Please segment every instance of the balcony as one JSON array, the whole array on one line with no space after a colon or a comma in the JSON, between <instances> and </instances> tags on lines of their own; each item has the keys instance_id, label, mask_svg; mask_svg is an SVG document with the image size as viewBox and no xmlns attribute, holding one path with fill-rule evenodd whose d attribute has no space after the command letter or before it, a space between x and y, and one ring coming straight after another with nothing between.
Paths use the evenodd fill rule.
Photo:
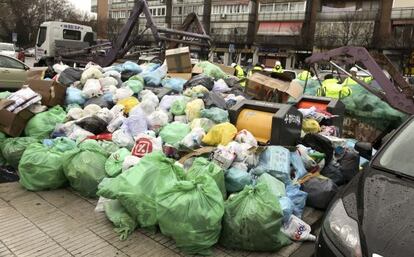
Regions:
<instances>
[{"instance_id":1,"label":"balcony","mask_svg":"<svg viewBox=\"0 0 414 257\"><path fill-rule=\"evenodd\" d=\"M414 19L414 8L393 8L392 11L391 15L391 19L395 20L396 19Z\"/></svg>"},{"instance_id":2,"label":"balcony","mask_svg":"<svg viewBox=\"0 0 414 257\"><path fill-rule=\"evenodd\" d=\"M259 21L283 21L304 20L305 18L305 12L275 12L271 13L259 13L258 18Z\"/></svg>"},{"instance_id":3,"label":"balcony","mask_svg":"<svg viewBox=\"0 0 414 257\"><path fill-rule=\"evenodd\" d=\"M244 13L242 14L212 14L211 17L211 22L219 23L222 22L248 22L249 20L249 13Z\"/></svg>"},{"instance_id":4,"label":"balcony","mask_svg":"<svg viewBox=\"0 0 414 257\"><path fill-rule=\"evenodd\" d=\"M320 20L356 20L360 21L365 20L376 20L379 14L378 10L370 10L368 11L344 11L324 12L319 12L317 15L317 19Z\"/></svg>"}]
</instances>

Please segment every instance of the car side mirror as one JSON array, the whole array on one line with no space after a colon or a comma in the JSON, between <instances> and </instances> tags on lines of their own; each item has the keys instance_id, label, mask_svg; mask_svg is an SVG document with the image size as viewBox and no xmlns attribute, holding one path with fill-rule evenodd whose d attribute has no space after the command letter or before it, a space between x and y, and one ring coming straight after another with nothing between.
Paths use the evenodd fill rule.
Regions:
<instances>
[{"instance_id":1,"label":"car side mirror","mask_svg":"<svg viewBox=\"0 0 414 257\"><path fill-rule=\"evenodd\" d=\"M24 66L24 68L26 71L30 70L30 67L28 66Z\"/></svg>"},{"instance_id":2,"label":"car side mirror","mask_svg":"<svg viewBox=\"0 0 414 257\"><path fill-rule=\"evenodd\" d=\"M373 148L371 143L363 142L357 142L355 145L354 149L358 152L360 156L368 160L371 160L372 158L372 156Z\"/></svg>"}]
</instances>

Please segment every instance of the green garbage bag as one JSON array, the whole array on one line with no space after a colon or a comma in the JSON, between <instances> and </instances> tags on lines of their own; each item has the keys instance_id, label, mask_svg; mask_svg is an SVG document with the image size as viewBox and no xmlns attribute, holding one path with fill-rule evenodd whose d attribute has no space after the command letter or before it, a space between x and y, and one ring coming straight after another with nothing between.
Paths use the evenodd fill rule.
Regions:
<instances>
[{"instance_id":1,"label":"green garbage bag","mask_svg":"<svg viewBox=\"0 0 414 257\"><path fill-rule=\"evenodd\" d=\"M86 140L73 150L66 152L64 156L63 167L64 173L69 181L71 186L82 195L86 197L96 197L97 187L100 182L106 177L105 164L108 154L95 140Z\"/></svg>"},{"instance_id":2,"label":"green garbage bag","mask_svg":"<svg viewBox=\"0 0 414 257\"><path fill-rule=\"evenodd\" d=\"M229 77L221 68L207 61L202 61L195 65L195 67L201 67L203 70L203 74L208 75L206 76L212 77L216 80L223 79Z\"/></svg>"},{"instance_id":3,"label":"green garbage bag","mask_svg":"<svg viewBox=\"0 0 414 257\"><path fill-rule=\"evenodd\" d=\"M185 97L182 99L174 101L170 109L170 112L174 115L176 116L185 115L185 112L188 101L189 102L188 98Z\"/></svg>"},{"instance_id":4,"label":"green garbage bag","mask_svg":"<svg viewBox=\"0 0 414 257\"><path fill-rule=\"evenodd\" d=\"M119 150L120 148L117 144L111 141L101 140L103 141L97 141L98 143L107 153L109 155Z\"/></svg>"},{"instance_id":5,"label":"green garbage bag","mask_svg":"<svg viewBox=\"0 0 414 257\"><path fill-rule=\"evenodd\" d=\"M18 167L20 180L19 181L22 186L28 190L32 191L36 191L60 188L66 184L67 180L63 172L62 162L63 158L63 152L59 151L55 148L50 148L40 143L33 143L27 147L22 156Z\"/></svg>"},{"instance_id":6,"label":"green garbage bag","mask_svg":"<svg viewBox=\"0 0 414 257\"><path fill-rule=\"evenodd\" d=\"M257 180L258 183L262 183L267 185L271 192L275 197L277 199L286 195L286 191L285 186L283 182L277 179L271 175L267 173L265 173L261 175Z\"/></svg>"},{"instance_id":7,"label":"green garbage bag","mask_svg":"<svg viewBox=\"0 0 414 257\"><path fill-rule=\"evenodd\" d=\"M1 149L0 147L0 150L0 166L3 166L7 164L5 163L7 163L2 154ZM0 146L3 144L3 143L7 138L5 134L1 132L0 133Z\"/></svg>"},{"instance_id":8,"label":"green garbage bag","mask_svg":"<svg viewBox=\"0 0 414 257\"><path fill-rule=\"evenodd\" d=\"M136 229L137 225L136 221L129 215L125 209L118 200L111 200L104 203L104 210L107 217L114 225L116 228L114 229L116 233L118 233L120 237L120 240L126 240L131 233Z\"/></svg>"},{"instance_id":9,"label":"green garbage bag","mask_svg":"<svg viewBox=\"0 0 414 257\"><path fill-rule=\"evenodd\" d=\"M0 92L0 99L4 99L8 98L11 94L11 92L7 91L2 91L4 92Z\"/></svg>"},{"instance_id":10,"label":"green garbage bag","mask_svg":"<svg viewBox=\"0 0 414 257\"><path fill-rule=\"evenodd\" d=\"M164 142L173 146L177 146L184 137L191 132L190 125L179 122L174 122L169 124L168 124L162 128L161 133L160 131L160 136Z\"/></svg>"},{"instance_id":11,"label":"green garbage bag","mask_svg":"<svg viewBox=\"0 0 414 257\"><path fill-rule=\"evenodd\" d=\"M74 108L78 108L82 109L82 107L78 104L70 104L66 106L65 111L68 112L72 109Z\"/></svg>"},{"instance_id":12,"label":"green garbage bag","mask_svg":"<svg viewBox=\"0 0 414 257\"><path fill-rule=\"evenodd\" d=\"M192 121L190 125L191 129L193 129L199 127L203 128L203 130L207 133L209 132L212 127L216 125L214 122L206 118L197 118Z\"/></svg>"},{"instance_id":13,"label":"green garbage bag","mask_svg":"<svg viewBox=\"0 0 414 257\"><path fill-rule=\"evenodd\" d=\"M218 124L220 123L224 123L229 121L229 115L228 111L215 107L211 107L213 108L201 110L201 117L203 118L207 118Z\"/></svg>"},{"instance_id":14,"label":"green garbage bag","mask_svg":"<svg viewBox=\"0 0 414 257\"><path fill-rule=\"evenodd\" d=\"M224 172L221 168L221 167L214 163L209 161L206 158L200 157L195 159L194 160L190 169L189 169L187 174L188 178L193 179L199 176L207 174L208 175L212 177L215 181L223 196L223 200L227 198L227 196L224 177Z\"/></svg>"},{"instance_id":15,"label":"green garbage bag","mask_svg":"<svg viewBox=\"0 0 414 257\"><path fill-rule=\"evenodd\" d=\"M169 188L168 188L157 197L157 215L161 232L165 235L172 237L175 241L178 248L187 254L196 254L207 255L211 254L209 248L216 244L219 238L221 229L221 222L224 211L224 204L220 191L215 182L209 175L201 175L189 181L177 181Z\"/></svg>"},{"instance_id":16,"label":"green garbage bag","mask_svg":"<svg viewBox=\"0 0 414 257\"><path fill-rule=\"evenodd\" d=\"M19 162L23 153L28 146L33 143L39 142L36 138L28 137L17 137L15 138L9 138L5 140L4 141L1 145L1 151L4 158L8 164L16 169L18 168Z\"/></svg>"},{"instance_id":17,"label":"green garbage bag","mask_svg":"<svg viewBox=\"0 0 414 257\"><path fill-rule=\"evenodd\" d=\"M76 142L66 137L59 137L54 139L53 140L53 144L52 148L53 148L61 152L64 152L75 149L77 147Z\"/></svg>"},{"instance_id":18,"label":"green garbage bag","mask_svg":"<svg viewBox=\"0 0 414 257\"><path fill-rule=\"evenodd\" d=\"M175 160L167 158L161 151L156 151L144 156L137 165L136 165L114 178L106 178L100 183L99 188L98 195L110 199L118 199L131 216L136 220L141 227L152 227L157 224L156 211L156 204L155 199L159 192L172 186L176 181L184 178L184 170L180 167L174 164Z\"/></svg>"},{"instance_id":19,"label":"green garbage bag","mask_svg":"<svg viewBox=\"0 0 414 257\"><path fill-rule=\"evenodd\" d=\"M106 174L110 177L115 177L119 175L121 173L122 169L122 165L124 161L127 156L131 155L131 153L128 149L124 148L122 148L117 151L111 154L109 158L106 160L105 167Z\"/></svg>"},{"instance_id":20,"label":"green garbage bag","mask_svg":"<svg viewBox=\"0 0 414 257\"><path fill-rule=\"evenodd\" d=\"M234 168L231 168L225 172L225 185L228 193L233 193L242 191L245 187L247 185L251 185L253 182L251 175L247 172L233 167Z\"/></svg>"},{"instance_id":21,"label":"green garbage bag","mask_svg":"<svg viewBox=\"0 0 414 257\"><path fill-rule=\"evenodd\" d=\"M37 114L31 119L29 121L26 126L25 131L26 136L34 137L39 139L43 139L48 138L55 128L56 125L65 121L66 117L66 113L61 106L55 106L47 111Z\"/></svg>"},{"instance_id":22,"label":"green garbage bag","mask_svg":"<svg viewBox=\"0 0 414 257\"><path fill-rule=\"evenodd\" d=\"M290 243L290 240L280 231L282 224L283 213L278 200L275 198L267 184L259 181L255 186L247 186L240 192L230 197L225 203L225 213L223 219L223 227L220 242L221 245L228 248L253 251L276 251Z\"/></svg>"},{"instance_id":23,"label":"green garbage bag","mask_svg":"<svg viewBox=\"0 0 414 257\"><path fill-rule=\"evenodd\" d=\"M143 80L136 79L130 79L124 83L125 86L129 88L136 94L142 91L144 87L144 83L143 79L141 78ZM140 77L138 76L133 76L136 77Z\"/></svg>"}]
</instances>

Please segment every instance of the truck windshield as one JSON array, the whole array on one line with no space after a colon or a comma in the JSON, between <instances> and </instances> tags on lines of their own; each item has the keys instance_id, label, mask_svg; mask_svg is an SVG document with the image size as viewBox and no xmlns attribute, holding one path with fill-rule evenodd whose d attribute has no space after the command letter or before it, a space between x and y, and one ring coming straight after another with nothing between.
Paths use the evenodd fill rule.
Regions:
<instances>
[{"instance_id":1,"label":"truck windshield","mask_svg":"<svg viewBox=\"0 0 414 257\"><path fill-rule=\"evenodd\" d=\"M411 121L400 133L391 143L380 156L380 165L389 170L395 171L414 177L414 154L413 150L414 140L414 120Z\"/></svg>"},{"instance_id":2,"label":"truck windshield","mask_svg":"<svg viewBox=\"0 0 414 257\"><path fill-rule=\"evenodd\" d=\"M10 44L1 44L0 42L0 51L15 51L14 46Z\"/></svg>"},{"instance_id":3,"label":"truck windshield","mask_svg":"<svg viewBox=\"0 0 414 257\"><path fill-rule=\"evenodd\" d=\"M46 37L47 27L40 27L38 35L37 46L40 47L41 47L44 42L46 41Z\"/></svg>"}]
</instances>

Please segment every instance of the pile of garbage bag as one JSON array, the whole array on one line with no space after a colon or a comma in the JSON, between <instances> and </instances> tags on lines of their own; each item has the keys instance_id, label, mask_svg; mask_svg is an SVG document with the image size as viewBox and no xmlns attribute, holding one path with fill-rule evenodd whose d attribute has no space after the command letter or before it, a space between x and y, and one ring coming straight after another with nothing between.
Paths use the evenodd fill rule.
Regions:
<instances>
[{"instance_id":1,"label":"pile of garbage bag","mask_svg":"<svg viewBox=\"0 0 414 257\"><path fill-rule=\"evenodd\" d=\"M8 138L1 133L0 162L2 167L11 167L19 170L20 184L30 191L47 190L69 186L85 197L100 198L96 210L105 212L123 241L137 228L159 229L164 234L174 239L179 249L188 254L211 254L210 248L217 243L232 249L259 251L275 251L295 241L316 239L311 235L310 226L301 219L306 206L325 210L339 188L348 182L359 172L359 156L348 144L347 139L337 138L336 128L323 125L322 121L331 118L331 114L311 108L300 110L304 117L302 139L290 147L275 145L260 145L248 129L239 130L230 122L228 108L246 98L237 92L237 83L227 83L229 75L213 64L206 62L198 63L204 73L187 80L168 77L166 64L151 64L138 65L132 62L126 63L105 68L91 63L84 69L56 66L57 75L54 79L67 86L65 104L40 111L29 121L22 137ZM299 229L304 230L299 238L295 232Z\"/></svg>"}]
</instances>

